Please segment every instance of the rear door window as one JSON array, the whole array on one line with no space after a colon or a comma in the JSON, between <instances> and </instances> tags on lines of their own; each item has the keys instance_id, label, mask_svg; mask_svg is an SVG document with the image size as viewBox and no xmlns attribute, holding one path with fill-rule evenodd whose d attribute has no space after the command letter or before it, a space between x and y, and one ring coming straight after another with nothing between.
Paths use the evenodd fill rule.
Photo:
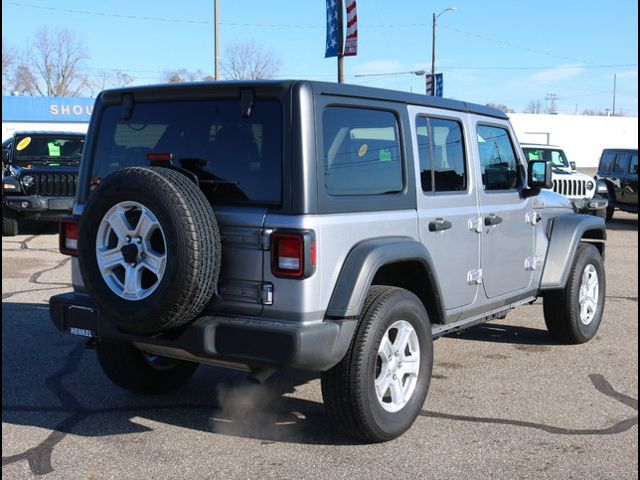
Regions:
<instances>
[{"instance_id":1,"label":"rear door window","mask_svg":"<svg viewBox=\"0 0 640 480\"><path fill-rule=\"evenodd\" d=\"M380 195L401 192L403 187L402 159L397 118L393 113L385 111L359 108L337 107L327 107L322 115L323 135L323 153L324 181L327 194L335 196L366 195Z\"/></svg>"},{"instance_id":2,"label":"rear door window","mask_svg":"<svg viewBox=\"0 0 640 480\"><path fill-rule=\"evenodd\" d=\"M418 149L420 165L420 174L422 189L425 193L465 191L467 186L466 162L462 137L462 127L458 121L446 119L425 117L421 116L417 120L416 126L418 141Z\"/></svg>"},{"instance_id":3,"label":"rear door window","mask_svg":"<svg viewBox=\"0 0 640 480\"><path fill-rule=\"evenodd\" d=\"M633 175L637 175L638 173L638 155L636 154L632 154L629 169L629 173Z\"/></svg>"},{"instance_id":4,"label":"rear door window","mask_svg":"<svg viewBox=\"0 0 640 480\"><path fill-rule=\"evenodd\" d=\"M629 159L629 155L626 153L617 153L613 169L613 173L619 174L623 174L627 171L627 167Z\"/></svg>"},{"instance_id":5,"label":"rear door window","mask_svg":"<svg viewBox=\"0 0 640 480\"><path fill-rule=\"evenodd\" d=\"M173 165L189 170L198 177L202 190L212 201L223 204L280 204L282 196L282 108L279 102L270 100L256 100L248 117L243 115L240 102L236 100L212 100L208 101L181 101L136 104L129 119L122 119L122 110L119 105L106 107L102 114L97 144L93 157L93 185L114 171L129 166L149 165L148 153L171 154Z\"/></svg>"}]
</instances>

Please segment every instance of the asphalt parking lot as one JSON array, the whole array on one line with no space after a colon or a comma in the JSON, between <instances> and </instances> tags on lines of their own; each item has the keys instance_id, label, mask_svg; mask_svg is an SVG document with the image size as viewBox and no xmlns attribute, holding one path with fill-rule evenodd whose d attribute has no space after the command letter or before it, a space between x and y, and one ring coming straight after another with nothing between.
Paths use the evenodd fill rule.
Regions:
<instances>
[{"instance_id":1,"label":"asphalt parking lot","mask_svg":"<svg viewBox=\"0 0 640 480\"><path fill-rule=\"evenodd\" d=\"M54 479L310 478L436 478L637 479L638 473L638 216L617 213L609 228L606 264L608 287L604 320L596 339L582 346L557 345L545 331L541 301L517 309L504 320L479 326L466 333L436 340L433 379L424 409L411 430L394 442L365 446L340 437L323 411L319 381L312 376L291 372L278 374L266 388L248 390L240 373L203 366L182 391L159 397L137 397L110 384L99 368L93 351L84 348L84 340L58 333L48 319L48 296L70 290L70 259L57 253L57 235L36 233L3 239L2 262L2 479L20 479L41 476Z\"/></svg>"}]
</instances>

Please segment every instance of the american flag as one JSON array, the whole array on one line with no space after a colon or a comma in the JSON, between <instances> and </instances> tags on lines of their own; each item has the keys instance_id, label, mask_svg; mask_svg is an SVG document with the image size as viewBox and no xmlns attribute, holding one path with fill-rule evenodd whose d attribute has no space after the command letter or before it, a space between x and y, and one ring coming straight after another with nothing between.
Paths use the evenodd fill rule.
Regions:
<instances>
[{"instance_id":1,"label":"american flag","mask_svg":"<svg viewBox=\"0 0 640 480\"><path fill-rule=\"evenodd\" d=\"M326 0L327 23L326 32L326 45L325 58L337 56L343 52L339 52L338 31L338 17L337 0Z\"/></svg>"},{"instance_id":2,"label":"american flag","mask_svg":"<svg viewBox=\"0 0 640 480\"><path fill-rule=\"evenodd\" d=\"M344 56L353 56L357 55L358 32L357 25L357 11L356 0L347 0L346 4L347 18L347 32L344 52Z\"/></svg>"},{"instance_id":3,"label":"american flag","mask_svg":"<svg viewBox=\"0 0 640 480\"><path fill-rule=\"evenodd\" d=\"M427 95L443 97L443 74L438 72L435 76L435 86L434 83L434 75L428 74L425 75L426 85L426 93Z\"/></svg>"}]
</instances>

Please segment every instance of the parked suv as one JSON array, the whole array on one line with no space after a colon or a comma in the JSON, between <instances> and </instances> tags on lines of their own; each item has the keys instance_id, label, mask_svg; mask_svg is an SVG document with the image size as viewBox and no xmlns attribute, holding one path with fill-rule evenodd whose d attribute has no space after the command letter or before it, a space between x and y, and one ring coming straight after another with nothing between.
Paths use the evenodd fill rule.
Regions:
<instances>
[{"instance_id":1,"label":"parked suv","mask_svg":"<svg viewBox=\"0 0 640 480\"><path fill-rule=\"evenodd\" d=\"M605 149L602 153L596 177L598 181L605 182L609 199L609 205L607 209L607 220L612 219L615 209L638 214L638 149Z\"/></svg>"},{"instance_id":2,"label":"parked suv","mask_svg":"<svg viewBox=\"0 0 640 480\"><path fill-rule=\"evenodd\" d=\"M55 132L37 132L18 132L2 143L2 186L3 191L2 220L3 236L10 236L18 234L20 221L24 219L43 221L57 221L71 213L78 179L78 171L85 135L83 134Z\"/></svg>"},{"instance_id":3,"label":"parked suv","mask_svg":"<svg viewBox=\"0 0 640 480\"><path fill-rule=\"evenodd\" d=\"M508 119L501 111L463 102L357 86L304 81L206 83L126 88L100 93L90 124L73 215L63 222L60 251L74 256L72 267L74 292L50 298L52 322L62 331L91 338L106 375L117 385L141 394L163 392L183 386L201 362L252 370L253 378L263 380L275 370L286 367L322 372L322 394L331 418L347 435L373 442L392 440L410 427L424 404L433 365L433 339L504 315L513 308L544 296L544 317L551 334L559 341L577 344L590 340L599 328L605 301L604 253L606 232L602 218L575 214L568 199L551 191L551 167L543 160L526 163Z\"/></svg>"},{"instance_id":4,"label":"parked suv","mask_svg":"<svg viewBox=\"0 0 640 480\"><path fill-rule=\"evenodd\" d=\"M552 169L553 190L569 198L578 212L583 213L592 213L605 219L608 203L604 182L599 182L587 175L577 172L568 160L563 150L559 147L551 145L533 144L521 144L526 160L544 160L551 163Z\"/></svg>"}]
</instances>

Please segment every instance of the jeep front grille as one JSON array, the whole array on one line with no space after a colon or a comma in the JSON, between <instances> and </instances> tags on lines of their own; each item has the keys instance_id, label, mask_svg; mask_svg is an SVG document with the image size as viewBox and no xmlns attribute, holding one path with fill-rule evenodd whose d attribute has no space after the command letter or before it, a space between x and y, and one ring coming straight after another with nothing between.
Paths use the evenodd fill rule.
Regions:
<instances>
[{"instance_id":1,"label":"jeep front grille","mask_svg":"<svg viewBox=\"0 0 640 480\"><path fill-rule=\"evenodd\" d=\"M29 175L33 176L34 182L28 193L46 196L75 196L78 179L77 174L61 173L30 173Z\"/></svg>"},{"instance_id":2,"label":"jeep front grille","mask_svg":"<svg viewBox=\"0 0 640 480\"><path fill-rule=\"evenodd\" d=\"M553 180L553 191L568 197L581 198L587 196L586 180L566 179L560 179L558 180Z\"/></svg>"}]
</instances>

